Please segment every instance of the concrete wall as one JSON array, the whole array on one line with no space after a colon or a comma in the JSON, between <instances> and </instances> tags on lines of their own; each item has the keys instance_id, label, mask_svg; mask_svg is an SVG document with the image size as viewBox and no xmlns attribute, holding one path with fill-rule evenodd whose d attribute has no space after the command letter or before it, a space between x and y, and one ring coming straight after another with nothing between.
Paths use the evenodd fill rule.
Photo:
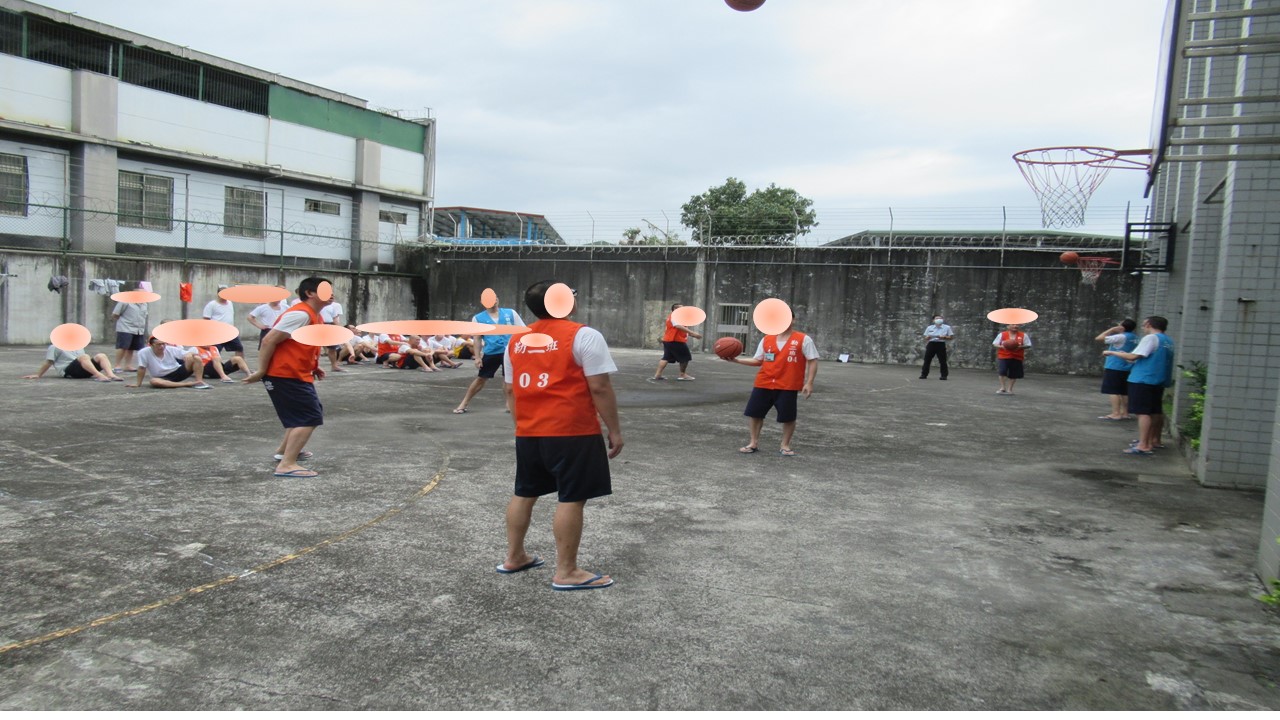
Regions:
<instances>
[{"instance_id":1,"label":"concrete wall","mask_svg":"<svg viewBox=\"0 0 1280 720\"><path fill-rule=\"evenodd\" d=\"M214 298L219 284L267 284L295 288L300 280L312 274L331 279L337 300L342 303L347 320L361 321L418 318L413 279L398 275L366 274L295 268L278 269L230 264L186 263L161 260L110 259L0 251L0 273L13 274L0 287L0 343L46 345L50 329L65 322L77 322L90 328L96 343L114 342L114 327L109 318L115 303L108 297L87 291L88 279L114 279L127 281L126 289L134 289L138 280L148 280L163 298L150 306L151 327L163 321L200 317L205 304ZM250 307L236 305L235 321L243 336L256 338L257 332L245 319ZM46 289L52 275L67 275L71 284L59 294ZM186 304L179 301L179 283L193 283L193 301Z\"/></svg>"},{"instance_id":2,"label":"concrete wall","mask_svg":"<svg viewBox=\"0 0 1280 720\"><path fill-rule=\"evenodd\" d=\"M601 330L613 346L658 348L658 336L671 302L701 306L709 315L707 338L691 347L708 351L714 339L724 332L715 327L722 306L736 304L754 305L767 297L781 297L793 307L798 327L811 335L829 360L844 352L859 362L916 364L923 359L921 333L936 312L942 312L958 334L951 354L953 366L994 368L992 341L1000 328L985 319L991 309L1026 306L1042 316L1027 328L1035 348L1028 356L1028 372L1101 374L1101 346L1092 339L1122 316L1134 315L1139 280L1113 271L1104 274L1096 288L1082 285L1080 273L1058 263L1056 253L1029 251L959 251L822 248L803 249L613 248L578 248L423 251L418 260L428 287L426 301L431 318L465 319L480 310L479 294L491 286L505 305L526 314L521 294L531 283L551 277L578 289L580 310L576 318ZM761 338L752 328L748 341L752 345Z\"/></svg>"}]
</instances>

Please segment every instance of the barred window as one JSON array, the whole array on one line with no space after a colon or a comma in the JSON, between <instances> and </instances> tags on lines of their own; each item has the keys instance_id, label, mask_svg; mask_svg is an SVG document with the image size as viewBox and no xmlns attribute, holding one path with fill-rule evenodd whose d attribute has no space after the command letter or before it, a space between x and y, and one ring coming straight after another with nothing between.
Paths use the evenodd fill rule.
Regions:
<instances>
[{"instance_id":1,"label":"barred window","mask_svg":"<svg viewBox=\"0 0 1280 720\"><path fill-rule=\"evenodd\" d=\"M171 231L173 227L173 178L125 171L119 171L118 202L119 212L118 225L155 230Z\"/></svg>"},{"instance_id":2,"label":"barred window","mask_svg":"<svg viewBox=\"0 0 1280 720\"><path fill-rule=\"evenodd\" d=\"M25 156L0 153L0 215L26 216L28 212L29 185L27 160Z\"/></svg>"},{"instance_id":3,"label":"barred window","mask_svg":"<svg viewBox=\"0 0 1280 720\"><path fill-rule=\"evenodd\" d=\"M265 238L265 226L266 196L265 192L243 188L225 187L224 235L252 238Z\"/></svg>"},{"instance_id":4,"label":"barred window","mask_svg":"<svg viewBox=\"0 0 1280 720\"><path fill-rule=\"evenodd\" d=\"M339 203L312 199L304 199L304 210L307 212L312 212L333 215L341 215L341 207Z\"/></svg>"},{"instance_id":5,"label":"barred window","mask_svg":"<svg viewBox=\"0 0 1280 720\"><path fill-rule=\"evenodd\" d=\"M403 225L407 225L407 213L387 210L379 210L379 221L382 222Z\"/></svg>"}]
</instances>

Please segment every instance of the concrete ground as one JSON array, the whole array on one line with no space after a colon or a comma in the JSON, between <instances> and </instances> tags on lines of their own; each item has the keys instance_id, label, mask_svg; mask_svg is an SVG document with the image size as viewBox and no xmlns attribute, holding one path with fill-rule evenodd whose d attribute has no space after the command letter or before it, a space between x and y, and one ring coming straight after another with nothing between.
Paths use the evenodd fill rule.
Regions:
<instances>
[{"instance_id":1,"label":"concrete ground","mask_svg":"<svg viewBox=\"0 0 1280 720\"><path fill-rule=\"evenodd\" d=\"M614 495L588 504L582 565L614 575L618 584L603 591L552 593L550 566L513 576L493 572L504 550L503 512L514 472L511 424L496 384L483 390L466 416L450 414L474 371L428 374L361 367L320 384L328 422L314 437L316 479L280 481L270 476L280 428L261 386L217 385L211 391L131 389L86 381L18 379L41 364L42 348L0 347L0 559L0 710L707 709L1280 709L1280 616L1251 597L1263 589L1251 572L1260 527L1261 495L1200 488L1175 449L1147 459L1121 455L1135 425L1097 421L1107 406L1092 378L1030 374L1010 397L997 396L994 373L957 369L948 382L918 380L916 367L822 363L815 396L802 402L795 458L777 455L778 427L768 420L760 454L740 455L751 370L699 355L693 383L645 383L659 355L652 350L615 350L626 449L612 464ZM551 559L550 500L536 508L529 548Z\"/></svg>"}]
</instances>

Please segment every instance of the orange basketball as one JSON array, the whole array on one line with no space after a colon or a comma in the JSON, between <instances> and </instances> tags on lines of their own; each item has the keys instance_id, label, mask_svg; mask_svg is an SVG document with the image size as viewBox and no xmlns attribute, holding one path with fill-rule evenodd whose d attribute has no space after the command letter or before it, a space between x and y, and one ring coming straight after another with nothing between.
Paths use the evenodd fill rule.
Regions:
<instances>
[{"instance_id":1,"label":"orange basketball","mask_svg":"<svg viewBox=\"0 0 1280 720\"><path fill-rule=\"evenodd\" d=\"M1001 343L1006 350L1015 351L1020 348L1020 344L1017 340L1013 339L1009 339Z\"/></svg>"},{"instance_id":2,"label":"orange basketball","mask_svg":"<svg viewBox=\"0 0 1280 720\"><path fill-rule=\"evenodd\" d=\"M1060 261L1065 264L1074 265L1079 261L1079 253L1072 251L1062 252L1060 256Z\"/></svg>"},{"instance_id":3,"label":"orange basketball","mask_svg":"<svg viewBox=\"0 0 1280 720\"><path fill-rule=\"evenodd\" d=\"M722 337L714 343L713 350L721 359L731 360L742 354L743 350L743 344L737 337Z\"/></svg>"},{"instance_id":4,"label":"orange basketball","mask_svg":"<svg viewBox=\"0 0 1280 720\"><path fill-rule=\"evenodd\" d=\"M765 0L725 0L727 5L733 9L742 12L748 12L756 10L764 4Z\"/></svg>"}]
</instances>

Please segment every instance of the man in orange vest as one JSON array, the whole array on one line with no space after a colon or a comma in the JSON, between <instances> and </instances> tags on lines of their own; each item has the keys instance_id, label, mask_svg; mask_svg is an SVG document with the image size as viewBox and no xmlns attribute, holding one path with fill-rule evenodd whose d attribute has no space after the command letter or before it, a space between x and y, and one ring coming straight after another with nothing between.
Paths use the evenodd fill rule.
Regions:
<instances>
[{"instance_id":1,"label":"man in orange vest","mask_svg":"<svg viewBox=\"0 0 1280 720\"><path fill-rule=\"evenodd\" d=\"M792 457L796 454L791 446L798 413L798 396L802 394L806 399L812 394L819 356L812 338L795 330L793 324L777 336L765 336L751 359L724 358L729 361L744 365L759 367L753 389L744 413L748 418L750 439L747 445L739 449L740 453L748 454L757 452L764 419L771 408L777 408L776 421L782 424L780 455Z\"/></svg>"},{"instance_id":2,"label":"man in orange vest","mask_svg":"<svg viewBox=\"0 0 1280 720\"><path fill-rule=\"evenodd\" d=\"M649 382L658 382L666 379L662 374L669 363L678 363L680 372L677 381L691 381L696 379L687 373L687 368L692 358L687 342L689 335L700 340L701 335L685 326L672 323L671 314L668 314L662 339L664 354L658 365L655 375ZM678 303L671 305L671 313L680 308L683 304Z\"/></svg>"},{"instance_id":3,"label":"man in orange vest","mask_svg":"<svg viewBox=\"0 0 1280 720\"><path fill-rule=\"evenodd\" d=\"M314 386L314 380L324 378L325 374L318 362L322 348L302 344L292 339L292 333L302 327L313 324L324 324L319 311L332 301L319 299L318 288L326 279L309 276L301 282L297 290L300 301L281 314L268 334L263 338L259 355L259 370L245 379L246 383L263 382L285 430L284 437L274 457L278 462L274 475L283 478L312 478L319 474L299 465L298 461L313 456L304 447L316 428L323 424L323 409Z\"/></svg>"},{"instance_id":4,"label":"man in orange vest","mask_svg":"<svg viewBox=\"0 0 1280 720\"><path fill-rule=\"evenodd\" d=\"M1030 337L1016 324L1008 324L1005 330L997 335L993 343L997 350L998 376L1001 388L995 394L1012 395L1016 381L1024 377L1025 349L1032 346Z\"/></svg>"},{"instance_id":5,"label":"man in orange vest","mask_svg":"<svg viewBox=\"0 0 1280 720\"><path fill-rule=\"evenodd\" d=\"M608 460L620 454L623 444L615 397L609 374L617 371L603 336L598 331L567 319L554 318L546 309L544 296L553 281L540 281L526 290L525 303L538 319L530 327L532 332L550 336L550 343L540 347L526 346L520 336L507 347L503 361L505 388L515 419L516 451L516 475L513 494L506 511L508 547L505 560L495 568L501 574L517 573L541 566L545 562L525 549L525 540L537 497L557 491L558 502L552 526L557 551L553 590L585 590L609 587L615 582L610 576L584 570L576 564L583 526L583 510L587 500L612 494ZM602 420L606 428L608 450L599 424Z\"/></svg>"}]
</instances>

